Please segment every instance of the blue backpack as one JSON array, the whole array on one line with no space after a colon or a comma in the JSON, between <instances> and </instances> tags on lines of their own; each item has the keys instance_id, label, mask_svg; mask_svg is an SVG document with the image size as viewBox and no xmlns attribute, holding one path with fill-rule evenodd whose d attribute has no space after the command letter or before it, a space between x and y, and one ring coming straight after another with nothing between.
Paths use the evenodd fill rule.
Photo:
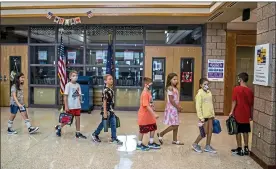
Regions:
<instances>
[{"instance_id":1,"label":"blue backpack","mask_svg":"<svg viewBox=\"0 0 276 169\"><path fill-rule=\"evenodd\" d=\"M221 128L220 121L216 119L214 119L213 122L213 133L218 134L222 131Z\"/></svg>"}]
</instances>

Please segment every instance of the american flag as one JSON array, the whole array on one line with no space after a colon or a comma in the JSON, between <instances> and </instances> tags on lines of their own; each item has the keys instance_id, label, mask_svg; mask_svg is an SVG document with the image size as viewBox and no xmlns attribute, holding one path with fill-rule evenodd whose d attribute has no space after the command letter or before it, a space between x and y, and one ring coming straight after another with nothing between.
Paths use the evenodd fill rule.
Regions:
<instances>
[{"instance_id":1,"label":"american flag","mask_svg":"<svg viewBox=\"0 0 276 169\"><path fill-rule=\"evenodd\" d=\"M46 16L46 18L51 19L53 15L53 13L49 12L48 12Z\"/></svg>"},{"instance_id":2,"label":"american flag","mask_svg":"<svg viewBox=\"0 0 276 169\"><path fill-rule=\"evenodd\" d=\"M92 11L88 11L87 14L88 18L94 17L93 16L93 15Z\"/></svg>"},{"instance_id":3,"label":"american flag","mask_svg":"<svg viewBox=\"0 0 276 169\"><path fill-rule=\"evenodd\" d=\"M110 36L109 34L110 38L108 45L107 59L106 68L106 74L109 74L113 76L114 70L113 54L112 45L111 34Z\"/></svg>"},{"instance_id":4,"label":"american flag","mask_svg":"<svg viewBox=\"0 0 276 169\"><path fill-rule=\"evenodd\" d=\"M67 82L66 69L66 67L64 59L65 58L64 51L64 46L62 38L62 34L61 36L61 44L59 48L59 53L58 68L58 74L60 81L60 93L63 94L65 89L65 86Z\"/></svg>"}]
</instances>

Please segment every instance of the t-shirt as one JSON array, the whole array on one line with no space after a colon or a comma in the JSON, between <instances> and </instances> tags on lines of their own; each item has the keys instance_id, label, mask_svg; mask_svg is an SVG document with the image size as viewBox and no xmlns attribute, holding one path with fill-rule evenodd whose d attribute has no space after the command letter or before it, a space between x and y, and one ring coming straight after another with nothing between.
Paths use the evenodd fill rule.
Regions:
<instances>
[{"instance_id":1,"label":"t-shirt","mask_svg":"<svg viewBox=\"0 0 276 169\"><path fill-rule=\"evenodd\" d=\"M17 105L12 95L12 93L16 93L16 95L18 102L22 105L24 105L23 90L21 89L22 90L17 90L16 87L15 83L13 86L12 84L11 90L10 105L16 105L17 107Z\"/></svg>"},{"instance_id":2,"label":"t-shirt","mask_svg":"<svg viewBox=\"0 0 276 169\"><path fill-rule=\"evenodd\" d=\"M248 119L252 118L252 109L254 101L254 95L251 89L247 87L240 86L236 86L233 90L232 99L234 101L236 101L236 106L234 110L233 114L238 123L248 123L251 121Z\"/></svg>"},{"instance_id":3,"label":"t-shirt","mask_svg":"<svg viewBox=\"0 0 276 169\"><path fill-rule=\"evenodd\" d=\"M155 124L156 122L156 120L154 116L148 111L147 106L150 106L150 103L152 99L151 93L148 91L143 91L140 98L140 106L138 114L138 124L141 125L146 125Z\"/></svg>"},{"instance_id":4,"label":"t-shirt","mask_svg":"<svg viewBox=\"0 0 276 169\"><path fill-rule=\"evenodd\" d=\"M81 95L81 89L79 84L77 83L75 83L75 84L70 82L66 84L64 94L67 95L68 95L68 108L69 110L74 109L80 109L81 107L80 99Z\"/></svg>"},{"instance_id":5,"label":"t-shirt","mask_svg":"<svg viewBox=\"0 0 276 169\"><path fill-rule=\"evenodd\" d=\"M104 111L104 107L103 102L105 100L107 101L107 105L106 106L107 112L112 113L114 113L114 91L110 88L106 87L103 89L102 96L102 104L101 113L102 115Z\"/></svg>"}]
</instances>

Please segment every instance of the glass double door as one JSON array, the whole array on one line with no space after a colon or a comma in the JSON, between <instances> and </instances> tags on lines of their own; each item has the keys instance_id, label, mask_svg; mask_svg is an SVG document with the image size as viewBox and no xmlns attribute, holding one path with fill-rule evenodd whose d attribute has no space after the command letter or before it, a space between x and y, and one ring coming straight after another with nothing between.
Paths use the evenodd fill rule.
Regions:
<instances>
[{"instance_id":1,"label":"glass double door","mask_svg":"<svg viewBox=\"0 0 276 169\"><path fill-rule=\"evenodd\" d=\"M201 78L202 66L202 47L175 47L153 46L145 46L145 76L153 79L152 94L154 103L156 110L162 112L165 108L167 100L167 95L166 86L168 73L169 74L173 72L178 75L178 83L179 97L180 103L183 108L183 112L195 112L195 96L199 87L199 79Z\"/></svg>"}]
</instances>

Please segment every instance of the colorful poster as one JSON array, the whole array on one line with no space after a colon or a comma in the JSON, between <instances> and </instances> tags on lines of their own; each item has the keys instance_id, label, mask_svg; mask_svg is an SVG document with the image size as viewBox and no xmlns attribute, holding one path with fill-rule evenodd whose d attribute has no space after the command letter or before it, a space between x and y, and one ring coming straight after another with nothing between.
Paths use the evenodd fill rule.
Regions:
<instances>
[{"instance_id":1,"label":"colorful poster","mask_svg":"<svg viewBox=\"0 0 276 169\"><path fill-rule=\"evenodd\" d=\"M76 52L74 51L68 51L67 54L67 59L70 60L76 60Z\"/></svg>"},{"instance_id":2,"label":"colorful poster","mask_svg":"<svg viewBox=\"0 0 276 169\"><path fill-rule=\"evenodd\" d=\"M209 81L222 81L220 82L224 81L224 60L214 59L208 59L208 72L207 77Z\"/></svg>"},{"instance_id":3,"label":"colorful poster","mask_svg":"<svg viewBox=\"0 0 276 169\"><path fill-rule=\"evenodd\" d=\"M271 63L272 65L271 56L271 48L270 44L262 44L264 45L259 45L255 46L255 50L254 65L254 77L253 84L255 84L265 86L270 86L271 84L271 80L272 76L271 71Z\"/></svg>"},{"instance_id":4,"label":"colorful poster","mask_svg":"<svg viewBox=\"0 0 276 169\"><path fill-rule=\"evenodd\" d=\"M99 51L96 51L96 62L100 64L102 64L104 59L104 56L105 52L101 50L97 50Z\"/></svg>"},{"instance_id":5,"label":"colorful poster","mask_svg":"<svg viewBox=\"0 0 276 169\"><path fill-rule=\"evenodd\" d=\"M38 51L38 60L47 60L47 51Z\"/></svg>"},{"instance_id":6,"label":"colorful poster","mask_svg":"<svg viewBox=\"0 0 276 169\"><path fill-rule=\"evenodd\" d=\"M181 82L190 83L192 83L193 77L193 73L191 72L182 72L182 75Z\"/></svg>"}]
</instances>

